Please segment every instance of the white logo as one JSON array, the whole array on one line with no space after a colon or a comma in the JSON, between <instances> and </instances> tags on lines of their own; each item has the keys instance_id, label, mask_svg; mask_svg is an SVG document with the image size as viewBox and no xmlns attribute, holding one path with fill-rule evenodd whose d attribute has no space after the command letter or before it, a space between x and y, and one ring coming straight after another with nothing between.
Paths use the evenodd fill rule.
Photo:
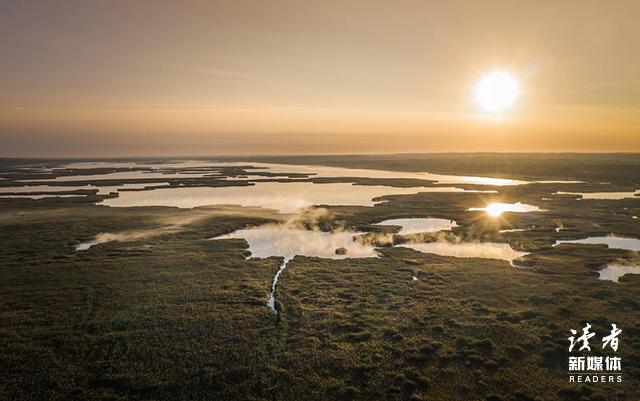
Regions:
<instances>
[{"instance_id":1,"label":"white logo","mask_svg":"<svg viewBox=\"0 0 640 401\"><path fill-rule=\"evenodd\" d=\"M569 356L568 371L569 369L569 382L587 383L608 382L622 382L622 362L620 357L612 356L588 355L590 356ZM591 331L592 327L588 322L582 330L582 335L576 339L577 331L573 329L570 329L572 336L568 337L570 344L568 349L571 354L577 344L581 346L575 351L580 352L584 351L591 352L591 347L588 341L597 334ZM610 334L602 338L602 351L608 347L612 349L614 353L617 352L619 345L619 335L623 332L615 324L611 324L612 328Z\"/></svg>"}]
</instances>

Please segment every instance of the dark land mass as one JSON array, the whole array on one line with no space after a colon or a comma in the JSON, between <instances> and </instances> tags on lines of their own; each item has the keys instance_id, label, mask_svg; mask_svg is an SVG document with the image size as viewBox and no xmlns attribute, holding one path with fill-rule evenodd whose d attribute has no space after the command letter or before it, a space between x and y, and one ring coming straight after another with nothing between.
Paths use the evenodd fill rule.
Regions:
<instances>
[{"instance_id":1,"label":"dark land mass","mask_svg":"<svg viewBox=\"0 0 640 401\"><path fill-rule=\"evenodd\" d=\"M473 175L493 175L506 178L589 181L572 184L545 183L505 187L481 187L498 193L423 193L382 197L385 202L372 207L330 206L316 226L324 230L343 228L369 232L360 238L380 245L380 258L336 260L295 256L277 283L277 315L265 305L280 258L250 259L245 240L209 240L241 228L282 221L288 217L267 209L214 206L186 210L168 207L111 208L95 204L105 197L84 189L80 197L35 199L0 198L0 400L338 400L637 401L640 397L640 275L625 275L618 283L598 280L598 271L613 262L640 263L637 252L611 249L603 245L552 244L556 241L613 234L640 239L640 199L588 200L572 196L551 196L556 191L628 191L640 186L640 155L453 155L351 156L256 158L251 160ZM530 252L513 266L502 260L446 257L389 246L411 240L429 243L442 235L398 236L398 228L372 225L389 218L437 217L455 220L460 225L445 235L447 240L508 242L514 249ZM589 321L597 335L591 344L595 355L622 357L623 383L572 384L568 382L568 330L580 330ZM499 219L466 210L492 201L538 204L545 212L504 214ZM415 186L415 182L395 180L307 178L316 182L353 182L363 185ZM77 253L75 246L102 233L124 233L123 237ZM612 322L622 328L619 351L602 350L600 338L609 334ZM9 183L31 175L5 162L0 169ZM210 185L210 181L198 179L167 180L172 185ZM259 178L273 180L306 179L298 176ZM499 233L501 229L527 228L524 232ZM221 172L242 176L246 171Z\"/></svg>"}]
</instances>

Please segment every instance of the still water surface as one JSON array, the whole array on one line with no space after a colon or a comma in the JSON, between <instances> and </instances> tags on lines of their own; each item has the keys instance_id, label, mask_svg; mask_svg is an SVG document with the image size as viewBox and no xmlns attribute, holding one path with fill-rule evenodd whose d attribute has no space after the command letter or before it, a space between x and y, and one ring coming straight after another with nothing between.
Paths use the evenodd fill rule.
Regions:
<instances>
[{"instance_id":1,"label":"still water surface","mask_svg":"<svg viewBox=\"0 0 640 401\"><path fill-rule=\"evenodd\" d=\"M456 222L450 219L430 218L408 218L404 219L389 219L376 224L379 225L400 226L401 230L397 233L400 235L405 235L419 233L432 232L447 231L457 226Z\"/></svg>"},{"instance_id":2,"label":"still water surface","mask_svg":"<svg viewBox=\"0 0 640 401\"><path fill-rule=\"evenodd\" d=\"M602 244L606 245L610 248L628 250L636 251L640 251L640 240L635 238L620 237L612 235L608 236L596 237L588 237L583 239L573 240L559 240L553 245L556 246L564 243L583 244Z\"/></svg>"},{"instance_id":3,"label":"still water surface","mask_svg":"<svg viewBox=\"0 0 640 401\"><path fill-rule=\"evenodd\" d=\"M354 258L369 258L378 256L373 246L359 243L353 240L354 236L360 233L346 231L332 232L315 231L281 225L269 225L239 230L232 233L214 238L215 240L226 239L243 239L248 243L252 258L282 257L283 261L273 279L269 299L267 304L275 313L275 293L279 277L286 268L288 262L297 255L335 259Z\"/></svg>"}]
</instances>

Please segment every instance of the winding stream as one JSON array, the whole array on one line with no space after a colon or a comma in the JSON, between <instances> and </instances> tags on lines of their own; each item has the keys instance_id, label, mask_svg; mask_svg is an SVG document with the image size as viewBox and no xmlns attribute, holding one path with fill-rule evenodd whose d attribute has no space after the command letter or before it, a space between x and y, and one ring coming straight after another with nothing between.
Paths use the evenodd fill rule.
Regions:
<instances>
[{"instance_id":1,"label":"winding stream","mask_svg":"<svg viewBox=\"0 0 640 401\"><path fill-rule=\"evenodd\" d=\"M290 261L297 255L303 256L335 259L356 258L367 258L378 257L374 247L369 245L353 241L354 236L361 233L346 231L326 232L282 225L266 225L257 227L239 230L229 234L213 238L213 240L230 239L244 239L249 246L252 258L282 257L283 261L275 275L272 283L270 296L267 304L273 311L277 313L275 293L276 294L278 280Z\"/></svg>"}]
</instances>

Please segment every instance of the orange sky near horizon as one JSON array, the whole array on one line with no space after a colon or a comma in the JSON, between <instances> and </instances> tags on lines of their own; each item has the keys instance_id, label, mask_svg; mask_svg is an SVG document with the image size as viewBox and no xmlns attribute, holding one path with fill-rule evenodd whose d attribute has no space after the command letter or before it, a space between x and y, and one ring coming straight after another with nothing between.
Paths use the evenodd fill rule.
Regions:
<instances>
[{"instance_id":1,"label":"orange sky near horizon","mask_svg":"<svg viewBox=\"0 0 640 401\"><path fill-rule=\"evenodd\" d=\"M294 1L139 1L135 2L94 0L50 4L35 1L7 2L0 5L0 126L1 156L86 157L171 155L517 151L523 152L592 151L640 151L640 53L635 42L640 36L640 1L447 2L413 1L327 1L320 4ZM495 69L509 70L517 78L522 91L514 106L498 116L487 113L473 101L474 84L485 74Z\"/></svg>"}]
</instances>

